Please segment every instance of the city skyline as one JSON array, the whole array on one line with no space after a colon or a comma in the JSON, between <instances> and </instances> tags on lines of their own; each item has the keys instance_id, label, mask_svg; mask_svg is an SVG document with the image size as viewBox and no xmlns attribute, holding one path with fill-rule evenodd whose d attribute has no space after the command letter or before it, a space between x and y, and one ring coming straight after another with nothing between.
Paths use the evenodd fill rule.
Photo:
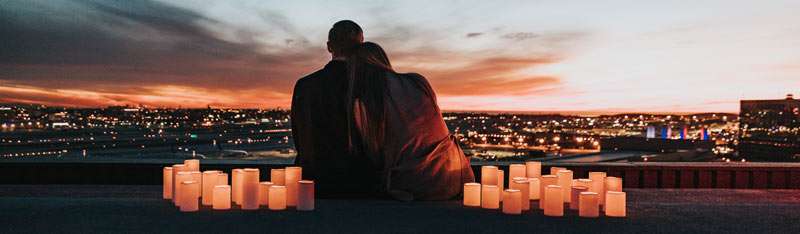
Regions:
<instances>
[{"instance_id":1,"label":"city skyline","mask_svg":"<svg viewBox=\"0 0 800 234\"><path fill-rule=\"evenodd\" d=\"M161 107L175 107L288 108L294 80L323 66L329 58L324 46L327 30L334 21L351 18L364 27L366 39L384 45L398 72L420 72L428 78L437 92L442 110L620 113L625 112L665 113L738 112L741 99L782 99L786 93L800 92L800 46L795 39L800 35L800 27L786 23L799 21L800 3L785 1L756 2L746 1L706 1L699 3L664 1L656 3L614 1L599 3L571 3L559 1L487 3L483 2L285 3L266 1L215 2L201 5L191 1L140 1L118 2L92 1L12 1L0 5L3 47L0 54L0 102L38 103L47 105L93 107L113 105L145 105Z\"/></svg>"}]
</instances>

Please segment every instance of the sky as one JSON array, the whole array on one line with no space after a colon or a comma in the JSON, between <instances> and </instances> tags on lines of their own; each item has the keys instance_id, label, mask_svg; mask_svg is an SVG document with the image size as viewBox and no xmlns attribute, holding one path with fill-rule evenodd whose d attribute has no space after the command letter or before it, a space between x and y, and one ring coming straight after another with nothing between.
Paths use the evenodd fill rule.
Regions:
<instances>
[{"instance_id":1,"label":"sky","mask_svg":"<svg viewBox=\"0 0 800 234\"><path fill-rule=\"evenodd\" d=\"M384 46L397 72L418 72L430 80L443 110L586 112L737 112L742 99L781 99L788 93L800 93L800 1L787 0L743 1L614 0L596 1L544 0L516 1L204 1L200 0L138 1L9 0L0 2L0 102L86 107L117 105L141 105L163 107L289 108L294 81L323 67L331 59L325 47L328 30L336 20L352 19L364 28L365 39Z\"/></svg>"}]
</instances>

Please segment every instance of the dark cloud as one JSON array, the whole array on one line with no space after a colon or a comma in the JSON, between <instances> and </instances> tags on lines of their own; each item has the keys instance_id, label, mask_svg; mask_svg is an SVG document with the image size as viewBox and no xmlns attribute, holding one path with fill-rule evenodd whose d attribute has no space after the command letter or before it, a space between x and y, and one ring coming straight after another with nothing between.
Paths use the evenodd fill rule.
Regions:
<instances>
[{"instance_id":1,"label":"dark cloud","mask_svg":"<svg viewBox=\"0 0 800 234\"><path fill-rule=\"evenodd\" d=\"M478 37L483 35L485 33L479 32L473 32L471 33L467 33L465 36L468 38L473 38Z\"/></svg>"}]
</instances>

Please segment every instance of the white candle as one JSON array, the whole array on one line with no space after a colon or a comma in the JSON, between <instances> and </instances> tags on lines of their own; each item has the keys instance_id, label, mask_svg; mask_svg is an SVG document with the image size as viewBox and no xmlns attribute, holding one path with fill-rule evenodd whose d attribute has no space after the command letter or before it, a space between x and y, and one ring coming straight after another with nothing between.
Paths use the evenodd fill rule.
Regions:
<instances>
[{"instance_id":1,"label":"white candle","mask_svg":"<svg viewBox=\"0 0 800 234\"><path fill-rule=\"evenodd\" d=\"M286 206L297 206L298 190L298 183L302 178L302 167L287 167L285 172L286 194Z\"/></svg>"},{"instance_id":2,"label":"white candle","mask_svg":"<svg viewBox=\"0 0 800 234\"><path fill-rule=\"evenodd\" d=\"M271 210L285 210L287 206L286 205L286 186L274 185L270 187L269 192L269 203L268 208Z\"/></svg>"},{"instance_id":3,"label":"white candle","mask_svg":"<svg viewBox=\"0 0 800 234\"><path fill-rule=\"evenodd\" d=\"M504 174L505 174L503 170L498 170L497 175L498 179L497 183L498 189L498 195L499 201L503 202L502 201L502 192L503 192L505 188L504 183L505 185L504 178Z\"/></svg>"},{"instance_id":4,"label":"white candle","mask_svg":"<svg viewBox=\"0 0 800 234\"><path fill-rule=\"evenodd\" d=\"M180 211L185 212L191 212L198 211L199 209L198 201L199 197L200 189L200 184L196 181L181 181L182 189L180 201Z\"/></svg>"},{"instance_id":5,"label":"white candle","mask_svg":"<svg viewBox=\"0 0 800 234\"><path fill-rule=\"evenodd\" d=\"M529 196L530 200L539 200L540 198L540 178L529 178Z\"/></svg>"},{"instance_id":6,"label":"white candle","mask_svg":"<svg viewBox=\"0 0 800 234\"><path fill-rule=\"evenodd\" d=\"M521 198L520 202L521 208L524 211L530 210L530 192L529 194L530 186L529 179L526 177L515 177L509 186L510 189L519 190L521 194L520 196Z\"/></svg>"},{"instance_id":7,"label":"white candle","mask_svg":"<svg viewBox=\"0 0 800 234\"><path fill-rule=\"evenodd\" d=\"M297 206L297 210L302 211L310 211L314 210L315 206L315 195L314 182L310 180L300 180L298 183L298 191Z\"/></svg>"},{"instance_id":8,"label":"white candle","mask_svg":"<svg viewBox=\"0 0 800 234\"><path fill-rule=\"evenodd\" d=\"M226 173L222 173L217 174L217 185L229 185L228 182L228 174Z\"/></svg>"},{"instance_id":9,"label":"white candle","mask_svg":"<svg viewBox=\"0 0 800 234\"><path fill-rule=\"evenodd\" d=\"M261 182L259 183L258 194L258 202L259 206L268 206L269 202L269 188L274 185L272 182Z\"/></svg>"},{"instance_id":10,"label":"white candle","mask_svg":"<svg viewBox=\"0 0 800 234\"><path fill-rule=\"evenodd\" d=\"M176 176L175 181L178 186L174 187L173 203L177 206L181 205L180 201L183 197L182 193L185 193L184 187L182 186L182 182L188 181L192 181L192 176L191 172L187 171L181 171L183 172L179 172Z\"/></svg>"},{"instance_id":11,"label":"white candle","mask_svg":"<svg viewBox=\"0 0 800 234\"><path fill-rule=\"evenodd\" d=\"M571 191L571 201L572 201L569 206L571 210L578 210L579 208L579 196L581 192L585 192L589 189L588 188L584 186L572 186Z\"/></svg>"},{"instance_id":12,"label":"white candle","mask_svg":"<svg viewBox=\"0 0 800 234\"><path fill-rule=\"evenodd\" d=\"M562 170L566 170L566 168L560 167L551 167L550 170L550 174L553 175L557 175L557 172Z\"/></svg>"},{"instance_id":13,"label":"white candle","mask_svg":"<svg viewBox=\"0 0 800 234\"><path fill-rule=\"evenodd\" d=\"M231 187L228 185L218 185L214 187L213 196L213 203L212 208L215 210L227 210L231 208Z\"/></svg>"},{"instance_id":14,"label":"white candle","mask_svg":"<svg viewBox=\"0 0 800 234\"><path fill-rule=\"evenodd\" d=\"M162 179L162 185L163 189L162 195L163 199L172 199L172 182L173 184L172 177L172 167L165 167L163 168Z\"/></svg>"},{"instance_id":15,"label":"white candle","mask_svg":"<svg viewBox=\"0 0 800 234\"><path fill-rule=\"evenodd\" d=\"M499 207L499 192L498 194L499 187L495 185L482 185L481 194L481 207L487 209L498 209Z\"/></svg>"},{"instance_id":16,"label":"white candle","mask_svg":"<svg viewBox=\"0 0 800 234\"><path fill-rule=\"evenodd\" d=\"M271 182L275 185L285 185L285 169L271 169L270 178Z\"/></svg>"},{"instance_id":17,"label":"white candle","mask_svg":"<svg viewBox=\"0 0 800 234\"><path fill-rule=\"evenodd\" d=\"M172 166L172 193L173 202L176 206L175 200L179 200L178 199L176 195L177 188L180 184L176 182L176 180L178 172L183 172L181 171L187 170L186 169L185 165L181 164L176 164Z\"/></svg>"},{"instance_id":18,"label":"white candle","mask_svg":"<svg viewBox=\"0 0 800 234\"><path fill-rule=\"evenodd\" d=\"M481 184L477 183L465 183L464 186L464 196L463 205L465 206L476 207L481 206Z\"/></svg>"},{"instance_id":19,"label":"white candle","mask_svg":"<svg viewBox=\"0 0 800 234\"><path fill-rule=\"evenodd\" d=\"M232 184L232 200L235 204L240 205L241 205L242 182L243 172L244 174L244 169L233 169L232 174Z\"/></svg>"},{"instance_id":20,"label":"white candle","mask_svg":"<svg viewBox=\"0 0 800 234\"><path fill-rule=\"evenodd\" d=\"M588 179L576 179L574 180L573 181L573 186L582 186L587 188L587 190L591 190L592 185L593 187L592 180Z\"/></svg>"},{"instance_id":21,"label":"white candle","mask_svg":"<svg viewBox=\"0 0 800 234\"><path fill-rule=\"evenodd\" d=\"M206 171L202 173L202 192L201 197L202 205L207 206L211 206L213 203L213 190L214 186L218 185L218 175L222 171L217 171L211 170L213 171Z\"/></svg>"},{"instance_id":22,"label":"white candle","mask_svg":"<svg viewBox=\"0 0 800 234\"><path fill-rule=\"evenodd\" d=\"M258 194L259 180L260 176L259 169L253 168L245 168L242 180L242 184L241 205L243 210L254 210L258 209Z\"/></svg>"},{"instance_id":23,"label":"white candle","mask_svg":"<svg viewBox=\"0 0 800 234\"><path fill-rule=\"evenodd\" d=\"M618 177L606 177L605 184L606 191L610 191L621 192L622 190L622 179Z\"/></svg>"},{"instance_id":24,"label":"white candle","mask_svg":"<svg viewBox=\"0 0 800 234\"><path fill-rule=\"evenodd\" d=\"M484 185L497 185L498 177L498 168L495 166L482 166L481 169L481 184Z\"/></svg>"},{"instance_id":25,"label":"white candle","mask_svg":"<svg viewBox=\"0 0 800 234\"><path fill-rule=\"evenodd\" d=\"M606 216L613 217L626 217L626 196L625 192L608 191L606 195L605 212Z\"/></svg>"},{"instance_id":26,"label":"white candle","mask_svg":"<svg viewBox=\"0 0 800 234\"><path fill-rule=\"evenodd\" d=\"M186 165L188 170L191 171L200 171L200 161L196 159L187 159L189 160L184 160L184 165Z\"/></svg>"},{"instance_id":27,"label":"white candle","mask_svg":"<svg viewBox=\"0 0 800 234\"><path fill-rule=\"evenodd\" d=\"M192 178L191 180L198 182L199 186L202 186L202 172L196 171L190 171ZM202 194L197 194L200 195Z\"/></svg>"},{"instance_id":28,"label":"white candle","mask_svg":"<svg viewBox=\"0 0 800 234\"><path fill-rule=\"evenodd\" d=\"M510 184L515 178L520 177L527 177L526 174L526 166L523 164L512 164L509 166L509 170L508 177L509 186L510 188Z\"/></svg>"},{"instance_id":29,"label":"white candle","mask_svg":"<svg viewBox=\"0 0 800 234\"><path fill-rule=\"evenodd\" d=\"M510 189L506 189L503 194L504 199L502 209L502 213L507 214L517 214L515 215L521 214L522 210L521 203L522 198L521 197L522 192L520 190Z\"/></svg>"},{"instance_id":30,"label":"white candle","mask_svg":"<svg viewBox=\"0 0 800 234\"><path fill-rule=\"evenodd\" d=\"M589 179L592 180L592 186L591 186L589 191L594 192L598 194L598 203L602 205L603 203L604 205L605 193L605 188L604 184L605 184L606 173L604 172L589 172Z\"/></svg>"},{"instance_id":31,"label":"white candle","mask_svg":"<svg viewBox=\"0 0 800 234\"><path fill-rule=\"evenodd\" d=\"M542 163L537 161L528 161L530 162L526 162L526 177L533 178L537 178L541 176L541 167Z\"/></svg>"},{"instance_id":32,"label":"white candle","mask_svg":"<svg viewBox=\"0 0 800 234\"><path fill-rule=\"evenodd\" d=\"M599 217L599 204L598 199L599 197L597 193L593 192L581 192L579 196L579 217Z\"/></svg>"},{"instance_id":33,"label":"white candle","mask_svg":"<svg viewBox=\"0 0 800 234\"><path fill-rule=\"evenodd\" d=\"M564 215L564 205L562 188L557 185L548 185L545 189L545 196L544 215L549 216L555 216L559 217Z\"/></svg>"},{"instance_id":34,"label":"white candle","mask_svg":"<svg viewBox=\"0 0 800 234\"><path fill-rule=\"evenodd\" d=\"M544 209L545 203L546 203L546 199L545 195L547 186L553 185L557 185L557 176L555 175L542 175L540 178L540 194L539 209ZM563 197L562 199L558 199L563 201Z\"/></svg>"},{"instance_id":35,"label":"white candle","mask_svg":"<svg viewBox=\"0 0 800 234\"><path fill-rule=\"evenodd\" d=\"M565 169L557 172L558 180L558 185L562 188L564 197L564 199L563 199L565 203L570 203L571 201L571 197L570 188L572 187L573 173L571 170L567 170Z\"/></svg>"}]
</instances>

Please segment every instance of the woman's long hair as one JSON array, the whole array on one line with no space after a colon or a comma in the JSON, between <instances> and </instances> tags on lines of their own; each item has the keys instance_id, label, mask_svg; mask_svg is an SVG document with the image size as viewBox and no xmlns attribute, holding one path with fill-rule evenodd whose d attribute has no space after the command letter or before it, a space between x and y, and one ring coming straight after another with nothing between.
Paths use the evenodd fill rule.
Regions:
<instances>
[{"instance_id":1,"label":"woman's long hair","mask_svg":"<svg viewBox=\"0 0 800 234\"><path fill-rule=\"evenodd\" d=\"M369 156L375 156L381 153L381 147L384 143L386 118L384 106L387 89L387 73L394 72L385 51L377 44L372 42L365 42L360 45L348 59L348 69L349 87L347 100L349 129L348 133L351 151L365 153ZM356 116L354 112L354 105L359 105L361 116ZM357 117L362 122L358 125L352 123ZM378 158L371 158L376 162L382 160ZM353 144L353 140L357 140L358 144ZM354 136L353 130L359 134Z\"/></svg>"}]
</instances>

